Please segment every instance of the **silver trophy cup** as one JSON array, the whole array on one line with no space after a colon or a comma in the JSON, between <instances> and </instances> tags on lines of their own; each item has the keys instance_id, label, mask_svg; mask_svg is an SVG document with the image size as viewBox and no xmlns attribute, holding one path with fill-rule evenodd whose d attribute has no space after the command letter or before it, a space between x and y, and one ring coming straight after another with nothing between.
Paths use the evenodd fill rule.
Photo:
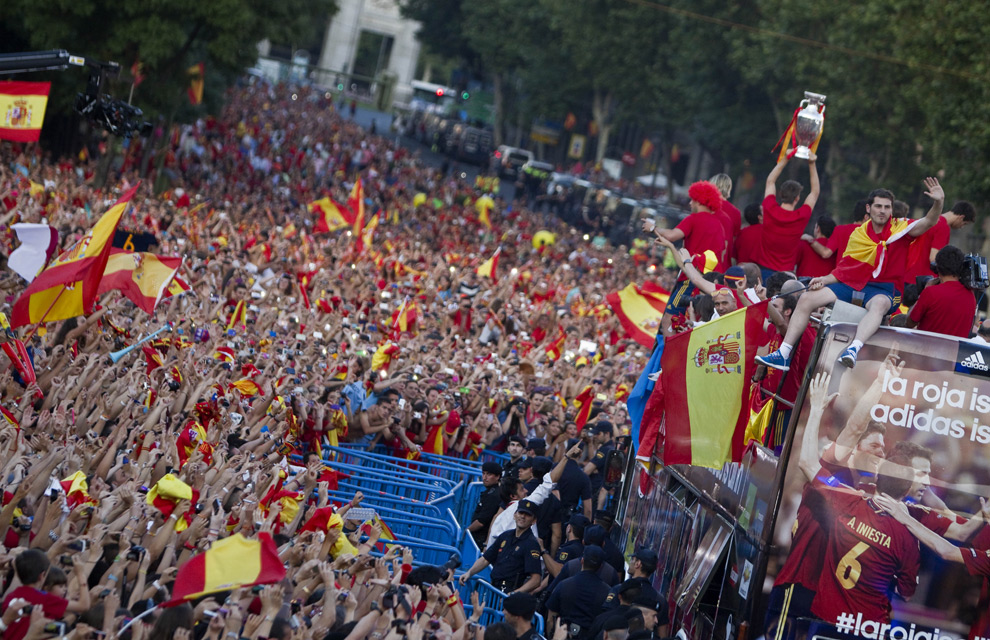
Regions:
<instances>
[{"instance_id":1,"label":"silver trophy cup","mask_svg":"<svg viewBox=\"0 0 990 640\"><path fill-rule=\"evenodd\" d=\"M795 157L803 159L809 159L810 147L819 138L824 122L824 113L826 96L806 91L796 118L794 136L797 146Z\"/></svg>"}]
</instances>

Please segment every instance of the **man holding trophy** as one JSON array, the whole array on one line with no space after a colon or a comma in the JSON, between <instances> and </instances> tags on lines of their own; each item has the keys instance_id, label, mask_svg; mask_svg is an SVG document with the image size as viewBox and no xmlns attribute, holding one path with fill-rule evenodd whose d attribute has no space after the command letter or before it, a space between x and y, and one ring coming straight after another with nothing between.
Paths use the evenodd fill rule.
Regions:
<instances>
[{"instance_id":1,"label":"man holding trophy","mask_svg":"<svg viewBox=\"0 0 990 640\"><path fill-rule=\"evenodd\" d=\"M830 274L815 278L808 284L808 292L801 296L792 315L783 341L779 349L765 356L756 356L757 363L781 370L789 370L791 352L805 329L814 310L839 300L865 307L867 314L859 323L854 341L839 357L839 362L852 369L855 365L859 350L874 333L893 306L897 288L902 282L908 259L908 250L912 239L921 235L936 224L942 211L945 194L936 178L924 178L926 193L934 202L925 217L918 220L892 218L894 194L886 189L875 189L869 195L867 201L868 220L854 230L843 254ZM821 134L823 122L824 96L806 92L806 99L795 113L790 126L785 134L782 155L787 154L789 145L796 147L794 154L812 158Z\"/></svg>"}]
</instances>

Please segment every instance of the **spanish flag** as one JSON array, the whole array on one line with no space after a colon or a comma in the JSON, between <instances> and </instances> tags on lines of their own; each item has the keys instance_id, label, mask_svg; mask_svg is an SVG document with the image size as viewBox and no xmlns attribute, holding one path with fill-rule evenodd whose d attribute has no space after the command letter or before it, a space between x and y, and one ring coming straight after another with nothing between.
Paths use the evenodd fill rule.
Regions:
<instances>
[{"instance_id":1,"label":"spanish flag","mask_svg":"<svg viewBox=\"0 0 990 640\"><path fill-rule=\"evenodd\" d=\"M372 364L372 371L387 370L393 358L400 352L400 348L394 343L389 341L385 341L379 345L372 357L371 366Z\"/></svg>"},{"instance_id":2,"label":"spanish flag","mask_svg":"<svg viewBox=\"0 0 990 640\"><path fill-rule=\"evenodd\" d=\"M148 375L157 368L163 365L163 359L161 354L158 350L146 345L142 346L142 351L146 358L146 375Z\"/></svg>"},{"instance_id":3,"label":"spanish flag","mask_svg":"<svg viewBox=\"0 0 990 640\"><path fill-rule=\"evenodd\" d=\"M684 464L720 468L728 461L740 461L746 444L744 437L750 414L750 381L756 369L754 358L764 332L763 328L768 301L763 301L666 339L662 359L663 380L664 426L663 464ZM645 420L642 429L649 428Z\"/></svg>"},{"instance_id":4,"label":"spanish flag","mask_svg":"<svg viewBox=\"0 0 990 640\"><path fill-rule=\"evenodd\" d=\"M112 248L98 291L98 296L112 290L119 290L138 307L147 313L152 314L181 266L182 258L160 256L145 252L136 253Z\"/></svg>"},{"instance_id":5,"label":"spanish flag","mask_svg":"<svg viewBox=\"0 0 990 640\"><path fill-rule=\"evenodd\" d=\"M475 203L475 207L479 220L487 229L492 230L492 225L490 215L491 212L494 207L494 200L489 196L485 195L478 198Z\"/></svg>"},{"instance_id":6,"label":"spanish flag","mask_svg":"<svg viewBox=\"0 0 990 640\"><path fill-rule=\"evenodd\" d=\"M364 194L363 185L360 177L353 186L349 196L347 204L351 211L350 219L352 226L352 231L355 236L360 237L365 225L365 215Z\"/></svg>"},{"instance_id":7,"label":"spanish flag","mask_svg":"<svg viewBox=\"0 0 990 640\"><path fill-rule=\"evenodd\" d=\"M192 66L187 69L187 75L191 78L187 92L191 105L197 105L202 104L205 84L205 66L203 61Z\"/></svg>"},{"instance_id":8,"label":"spanish flag","mask_svg":"<svg viewBox=\"0 0 990 640\"><path fill-rule=\"evenodd\" d=\"M146 503L157 508L166 519L171 515L180 501L185 500L192 502L198 500L199 492L172 474L166 474L147 492ZM187 512L184 517L177 520L174 526L176 532L184 531L191 523L193 513Z\"/></svg>"},{"instance_id":9,"label":"spanish flag","mask_svg":"<svg viewBox=\"0 0 990 640\"><path fill-rule=\"evenodd\" d=\"M281 582L285 577L286 573L274 542L269 534L262 532L256 540L247 539L238 533L218 541L208 551L194 556L179 568L173 587L172 599L162 606L173 606L210 594L243 587Z\"/></svg>"},{"instance_id":10,"label":"spanish flag","mask_svg":"<svg viewBox=\"0 0 990 640\"><path fill-rule=\"evenodd\" d=\"M652 347L669 297L669 292L652 282L648 282L641 286L631 283L621 290L607 295L606 299L630 337L644 347Z\"/></svg>"},{"instance_id":11,"label":"spanish flag","mask_svg":"<svg viewBox=\"0 0 990 640\"><path fill-rule=\"evenodd\" d=\"M124 194L110 209L106 211L91 231L60 255L29 284L14 304L10 325L15 328L29 324L66 319L91 313L105 269L110 256L111 241L120 219L138 187L135 186Z\"/></svg>"},{"instance_id":12,"label":"spanish flag","mask_svg":"<svg viewBox=\"0 0 990 640\"><path fill-rule=\"evenodd\" d=\"M898 218L892 218L878 235L874 232L872 222L868 221L856 228L851 234L845 251L832 273L839 281L857 290L862 290L865 285L879 276L883 268L886 255L887 246L897 241L910 242L910 238L904 239L917 220Z\"/></svg>"},{"instance_id":13,"label":"spanish flag","mask_svg":"<svg viewBox=\"0 0 990 640\"><path fill-rule=\"evenodd\" d=\"M371 248L375 230L379 224L380 216L375 214L363 227L357 238L356 246L359 253Z\"/></svg>"},{"instance_id":14,"label":"spanish flag","mask_svg":"<svg viewBox=\"0 0 990 640\"><path fill-rule=\"evenodd\" d=\"M323 233L337 231L349 227L353 221L348 219L343 208L330 198L326 197L319 200L312 202L307 205L307 210L311 213L316 213L317 217L313 229L313 233Z\"/></svg>"},{"instance_id":15,"label":"spanish flag","mask_svg":"<svg viewBox=\"0 0 990 640\"><path fill-rule=\"evenodd\" d=\"M242 329L246 327L246 316L247 306L246 302L242 300L237 302L228 320L226 328L227 331L236 330L237 325L240 325Z\"/></svg>"},{"instance_id":16,"label":"spanish flag","mask_svg":"<svg viewBox=\"0 0 990 640\"><path fill-rule=\"evenodd\" d=\"M578 407L578 412L575 418L575 423L578 429L582 429L588 421L593 404L593 398L594 394L592 386L588 385L576 396L574 402Z\"/></svg>"},{"instance_id":17,"label":"spanish flag","mask_svg":"<svg viewBox=\"0 0 990 640\"><path fill-rule=\"evenodd\" d=\"M397 339L398 335L404 332L412 332L418 319L418 306L415 301L411 302L406 297L401 308L393 313L392 317L393 321L392 329L393 339Z\"/></svg>"},{"instance_id":18,"label":"spanish flag","mask_svg":"<svg viewBox=\"0 0 990 640\"><path fill-rule=\"evenodd\" d=\"M66 495L66 504L71 508L82 505L95 505L96 501L92 498L88 492L88 485L85 474L81 471L77 471L73 474L59 482Z\"/></svg>"},{"instance_id":19,"label":"spanish flag","mask_svg":"<svg viewBox=\"0 0 990 640\"><path fill-rule=\"evenodd\" d=\"M313 531L329 531L334 529L343 530L343 520L340 515L334 512L333 507L324 507L316 509L311 517L304 523L298 532ZM358 555L358 551L342 532L330 550L331 557L335 558L343 554Z\"/></svg>"},{"instance_id":20,"label":"spanish flag","mask_svg":"<svg viewBox=\"0 0 990 640\"><path fill-rule=\"evenodd\" d=\"M252 380L248 379L241 379L230 383L229 387L233 389L237 389L241 394L244 397L250 398L261 394L261 390L258 384Z\"/></svg>"},{"instance_id":21,"label":"spanish flag","mask_svg":"<svg viewBox=\"0 0 990 640\"><path fill-rule=\"evenodd\" d=\"M497 282L497 275L496 271L499 257L501 251L501 247L498 247L492 256L492 257L485 261L476 268L476 274L479 276L491 278L493 284Z\"/></svg>"},{"instance_id":22,"label":"spanish flag","mask_svg":"<svg viewBox=\"0 0 990 640\"><path fill-rule=\"evenodd\" d=\"M550 361L553 362L557 360L561 357L564 345L566 341L566 333L559 327L558 334L550 344L545 347L545 353Z\"/></svg>"},{"instance_id":23,"label":"spanish flag","mask_svg":"<svg viewBox=\"0 0 990 640\"><path fill-rule=\"evenodd\" d=\"M177 275L176 275L166 288L162 298L167 298L184 293L190 290L190 286Z\"/></svg>"},{"instance_id":24,"label":"spanish flag","mask_svg":"<svg viewBox=\"0 0 990 640\"><path fill-rule=\"evenodd\" d=\"M16 142L37 142L40 136L50 89L50 82L36 82L8 81L0 83L0 140L8 140Z\"/></svg>"}]
</instances>

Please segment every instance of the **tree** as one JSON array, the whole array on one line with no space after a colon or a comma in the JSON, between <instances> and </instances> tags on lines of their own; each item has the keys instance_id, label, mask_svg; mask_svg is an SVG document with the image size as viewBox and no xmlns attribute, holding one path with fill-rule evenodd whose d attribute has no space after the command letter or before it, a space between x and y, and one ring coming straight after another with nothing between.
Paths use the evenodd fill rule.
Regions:
<instances>
[{"instance_id":1,"label":"tree","mask_svg":"<svg viewBox=\"0 0 990 640\"><path fill-rule=\"evenodd\" d=\"M167 2L79 0L37 3L30 0L8 0L0 5L0 21L9 30L25 35L24 40L31 47L39 50L57 48L106 61L117 61L125 70L140 59L146 80L136 95L135 103L151 113L171 113L182 100L189 80L184 71L192 64L203 61L212 77L234 77L257 60L257 43L265 39L281 42L290 42L307 37L314 22L323 24L336 10L335 0L283 0L279 2L264 0L171 0ZM9 51L25 43L0 43L0 48ZM222 93L222 89L207 84L207 92Z\"/></svg>"}]
</instances>

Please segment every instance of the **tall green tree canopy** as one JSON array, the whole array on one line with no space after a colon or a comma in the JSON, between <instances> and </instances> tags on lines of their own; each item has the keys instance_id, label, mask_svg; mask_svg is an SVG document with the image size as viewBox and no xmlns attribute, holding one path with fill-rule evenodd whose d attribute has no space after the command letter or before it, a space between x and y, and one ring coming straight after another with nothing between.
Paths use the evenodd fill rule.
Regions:
<instances>
[{"instance_id":1,"label":"tall green tree canopy","mask_svg":"<svg viewBox=\"0 0 990 640\"><path fill-rule=\"evenodd\" d=\"M0 51L67 49L72 53L122 64L122 78L129 80L129 67L138 60L142 63L145 80L135 95L135 103L150 112L170 112L180 104L188 79L184 71L193 64L203 61L208 72L206 94L221 95L223 89L215 85L234 77L257 60L257 44L265 39L281 43L298 43L317 37L337 8L334 0L208 0L51 0L44 2L29 0L5 0L0 6L0 23L8 36L0 39ZM80 88L83 83L72 83L74 88Z\"/></svg>"}]
</instances>

